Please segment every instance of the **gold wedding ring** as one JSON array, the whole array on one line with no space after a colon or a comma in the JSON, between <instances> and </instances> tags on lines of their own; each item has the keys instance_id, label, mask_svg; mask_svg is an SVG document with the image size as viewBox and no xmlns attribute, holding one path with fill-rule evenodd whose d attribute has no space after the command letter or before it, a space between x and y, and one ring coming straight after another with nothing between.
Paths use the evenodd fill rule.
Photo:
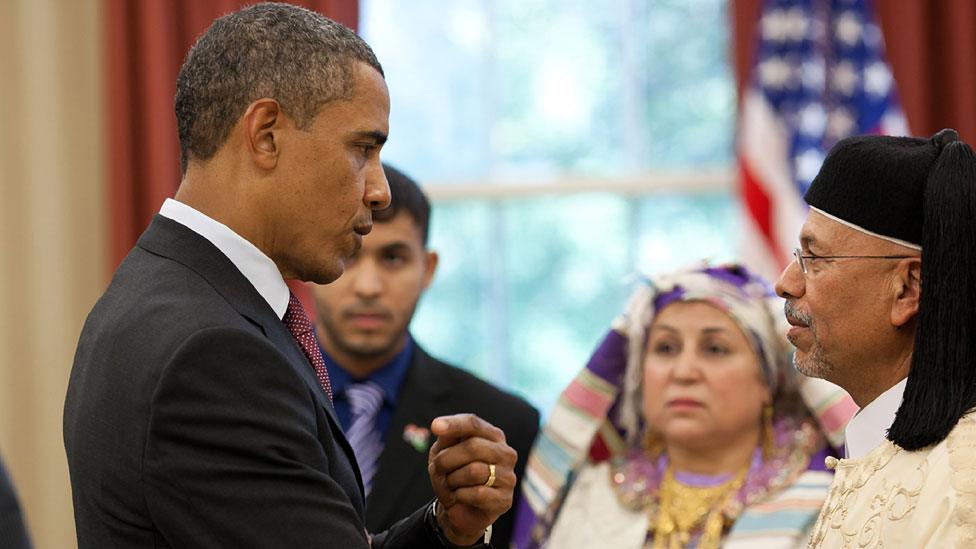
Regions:
<instances>
[{"instance_id":1,"label":"gold wedding ring","mask_svg":"<svg viewBox=\"0 0 976 549\"><path fill-rule=\"evenodd\" d=\"M496 466L493 464L488 464L489 470L489 475L484 485L485 486L490 488L494 485L496 478Z\"/></svg>"}]
</instances>

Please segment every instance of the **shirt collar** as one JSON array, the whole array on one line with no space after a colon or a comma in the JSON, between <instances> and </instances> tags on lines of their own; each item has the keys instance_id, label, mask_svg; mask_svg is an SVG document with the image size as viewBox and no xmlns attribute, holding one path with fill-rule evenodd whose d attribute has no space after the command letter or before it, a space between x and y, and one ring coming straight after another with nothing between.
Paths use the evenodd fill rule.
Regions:
<instances>
[{"instance_id":1,"label":"shirt collar","mask_svg":"<svg viewBox=\"0 0 976 549\"><path fill-rule=\"evenodd\" d=\"M386 364L364 379L356 379L322 349L334 394L339 395L352 383L366 381L372 381L383 389L385 402L392 406L396 406L399 391L411 361L414 346L411 336L407 333L407 340L403 349Z\"/></svg>"},{"instance_id":2,"label":"shirt collar","mask_svg":"<svg viewBox=\"0 0 976 549\"><path fill-rule=\"evenodd\" d=\"M893 422L897 411L902 403L903 395L907 382L907 377L884 392L858 412L850 421L845 429L846 449L846 458L859 458L866 455L885 441L887 431Z\"/></svg>"},{"instance_id":3,"label":"shirt collar","mask_svg":"<svg viewBox=\"0 0 976 549\"><path fill-rule=\"evenodd\" d=\"M232 262L270 306L280 319L284 316L290 297L290 292L277 267L271 259L250 242L225 225L188 205L173 199L167 198L162 205L159 214L183 225L208 240Z\"/></svg>"}]
</instances>

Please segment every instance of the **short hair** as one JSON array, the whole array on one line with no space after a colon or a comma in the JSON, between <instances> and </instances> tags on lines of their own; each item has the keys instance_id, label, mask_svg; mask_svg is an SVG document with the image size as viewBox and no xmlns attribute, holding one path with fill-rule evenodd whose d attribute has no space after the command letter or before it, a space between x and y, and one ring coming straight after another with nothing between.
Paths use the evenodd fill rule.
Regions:
<instances>
[{"instance_id":1,"label":"short hair","mask_svg":"<svg viewBox=\"0 0 976 549\"><path fill-rule=\"evenodd\" d=\"M426 246L428 242L430 213L430 205L429 200L414 180L399 170L383 162L383 169L390 187L391 201L390 206L382 210L373 211L373 221L382 223L391 221L399 212L404 211L411 217L415 225L420 231L423 245Z\"/></svg>"},{"instance_id":2,"label":"short hair","mask_svg":"<svg viewBox=\"0 0 976 549\"><path fill-rule=\"evenodd\" d=\"M355 61L365 63L383 74L382 67L369 46L350 29L317 13L289 4L261 3L218 18L190 49L177 77L175 108L180 143L181 169L185 174L190 157L202 160L210 159L226 140L231 130L251 102L264 97L274 98L299 129L307 129L324 104L352 96Z\"/></svg>"}]
</instances>

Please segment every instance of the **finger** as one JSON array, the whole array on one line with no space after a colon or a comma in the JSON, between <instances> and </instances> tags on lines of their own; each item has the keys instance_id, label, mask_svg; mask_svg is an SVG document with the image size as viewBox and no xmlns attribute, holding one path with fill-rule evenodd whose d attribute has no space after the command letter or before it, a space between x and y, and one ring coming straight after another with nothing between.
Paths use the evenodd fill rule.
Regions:
<instances>
[{"instance_id":1,"label":"finger","mask_svg":"<svg viewBox=\"0 0 976 549\"><path fill-rule=\"evenodd\" d=\"M485 486L490 471L486 464L482 463L472 464L470 469L456 471L457 475L449 479L446 475L436 473L434 464L430 463L429 468L431 485L435 495L445 507L451 507L457 503L455 492L461 489L473 487L482 487L492 490L508 493L510 498L517 481L513 468L504 466L500 467L496 466L494 484L490 487Z\"/></svg>"},{"instance_id":2,"label":"finger","mask_svg":"<svg viewBox=\"0 0 976 549\"><path fill-rule=\"evenodd\" d=\"M452 472L446 476L446 486L451 490L455 490L459 488L471 486L486 485L491 475L489 464L481 462L476 462L467 465ZM515 484L515 477L514 472L496 466L494 478L491 487L502 489L513 488Z\"/></svg>"},{"instance_id":3,"label":"finger","mask_svg":"<svg viewBox=\"0 0 976 549\"><path fill-rule=\"evenodd\" d=\"M487 464L494 464L500 468L513 468L517 460L517 452L506 444L490 441L480 438L470 438L453 446L447 447L429 458L430 463L435 466L434 473L446 475L471 463L480 462Z\"/></svg>"},{"instance_id":4,"label":"finger","mask_svg":"<svg viewBox=\"0 0 976 549\"><path fill-rule=\"evenodd\" d=\"M472 437L479 437L498 442L506 442L504 432L490 423L473 414L458 414L447 416L441 416L433 420L431 424L431 431L440 438L459 440Z\"/></svg>"},{"instance_id":5,"label":"finger","mask_svg":"<svg viewBox=\"0 0 976 549\"><path fill-rule=\"evenodd\" d=\"M428 453L428 461L432 460L434 456L435 456L445 449L453 446L464 441L465 439L445 436L436 438L434 442L431 446Z\"/></svg>"},{"instance_id":6,"label":"finger","mask_svg":"<svg viewBox=\"0 0 976 549\"><path fill-rule=\"evenodd\" d=\"M509 490L499 490L482 486L470 486L455 490L452 494L455 506L464 506L473 508L485 514L496 518L505 512L511 507L513 500L513 492Z\"/></svg>"},{"instance_id":7,"label":"finger","mask_svg":"<svg viewBox=\"0 0 976 549\"><path fill-rule=\"evenodd\" d=\"M487 463L498 463L504 460L504 445L481 438L469 438L450 446L446 446L431 455L430 461L436 464L439 471L447 474L472 462L481 461Z\"/></svg>"},{"instance_id":8,"label":"finger","mask_svg":"<svg viewBox=\"0 0 976 549\"><path fill-rule=\"evenodd\" d=\"M433 462L428 463L428 472L431 485L436 498L445 506L453 506L455 502L452 494L452 490L447 485L446 475L437 471Z\"/></svg>"},{"instance_id":9,"label":"finger","mask_svg":"<svg viewBox=\"0 0 976 549\"><path fill-rule=\"evenodd\" d=\"M428 451L428 462L429 464L433 461L434 457L440 453L449 446L447 439L442 439L438 438L430 447ZM451 442L452 445L456 442Z\"/></svg>"}]
</instances>

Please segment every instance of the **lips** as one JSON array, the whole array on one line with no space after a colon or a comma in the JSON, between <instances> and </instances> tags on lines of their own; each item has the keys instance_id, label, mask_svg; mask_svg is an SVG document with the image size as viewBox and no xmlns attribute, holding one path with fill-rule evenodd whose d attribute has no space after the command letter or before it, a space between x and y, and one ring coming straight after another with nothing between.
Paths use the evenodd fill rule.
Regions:
<instances>
[{"instance_id":1,"label":"lips","mask_svg":"<svg viewBox=\"0 0 976 549\"><path fill-rule=\"evenodd\" d=\"M387 320L386 317L378 315L352 315L349 319L353 325L355 327L362 330L373 330L378 329L385 325Z\"/></svg>"},{"instance_id":2,"label":"lips","mask_svg":"<svg viewBox=\"0 0 976 549\"><path fill-rule=\"evenodd\" d=\"M704 406L701 402L695 399L684 397L679 397L667 401L667 406L673 408L698 408Z\"/></svg>"},{"instance_id":3,"label":"lips","mask_svg":"<svg viewBox=\"0 0 976 549\"><path fill-rule=\"evenodd\" d=\"M805 328L809 327L808 324L796 318L791 316L787 316L786 319L788 323L792 326L796 327Z\"/></svg>"},{"instance_id":4,"label":"lips","mask_svg":"<svg viewBox=\"0 0 976 549\"><path fill-rule=\"evenodd\" d=\"M790 326L786 334L787 340L795 347L799 350L805 349L808 344L809 339L806 335L810 329L808 320L802 320L791 314L792 310L787 309L786 319Z\"/></svg>"},{"instance_id":5,"label":"lips","mask_svg":"<svg viewBox=\"0 0 976 549\"><path fill-rule=\"evenodd\" d=\"M353 235L354 245L355 251L362 249L363 237L371 231L372 227L372 223L367 224L361 224L354 226L353 230L354 234Z\"/></svg>"},{"instance_id":6,"label":"lips","mask_svg":"<svg viewBox=\"0 0 976 549\"><path fill-rule=\"evenodd\" d=\"M379 309L354 309L344 313L343 317L355 327L362 330L374 330L382 327L392 320L392 315L387 311Z\"/></svg>"}]
</instances>

